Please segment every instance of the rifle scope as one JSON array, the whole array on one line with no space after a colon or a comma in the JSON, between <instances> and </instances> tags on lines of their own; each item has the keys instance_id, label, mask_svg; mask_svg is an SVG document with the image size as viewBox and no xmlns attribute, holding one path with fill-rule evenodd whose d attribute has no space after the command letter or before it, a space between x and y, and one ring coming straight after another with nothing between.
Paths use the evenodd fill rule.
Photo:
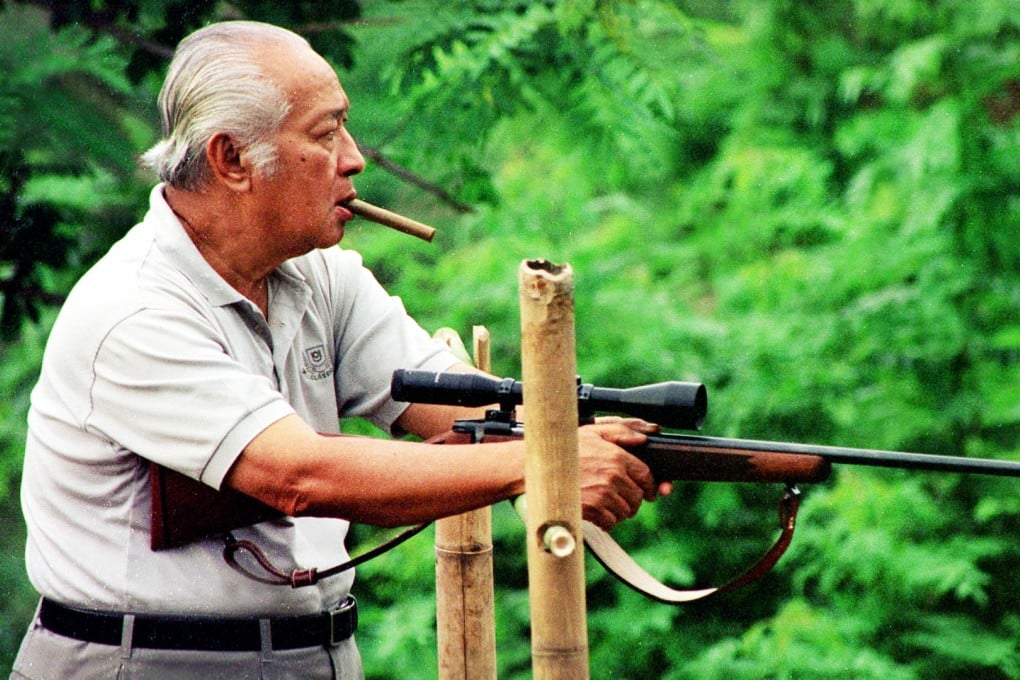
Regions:
<instances>
[{"instance_id":1,"label":"rifle scope","mask_svg":"<svg viewBox=\"0 0 1020 680\"><path fill-rule=\"evenodd\" d=\"M622 389L599 387L588 384L578 384L578 403L580 420L586 421L597 413L621 414L640 418L666 427L691 430L700 430L707 412L707 391L702 383L670 381ZM393 373L391 388L393 398L399 401L477 407L498 403L503 411L511 411L523 401L524 387L522 382L509 378L500 379L474 373L440 372L399 369Z\"/></svg>"}]
</instances>

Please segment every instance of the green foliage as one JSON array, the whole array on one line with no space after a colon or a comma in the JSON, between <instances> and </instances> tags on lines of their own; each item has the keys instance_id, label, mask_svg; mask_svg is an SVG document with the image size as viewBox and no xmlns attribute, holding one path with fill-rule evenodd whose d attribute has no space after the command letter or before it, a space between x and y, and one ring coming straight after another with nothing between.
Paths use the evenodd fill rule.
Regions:
<instances>
[{"instance_id":1,"label":"green foliage","mask_svg":"<svg viewBox=\"0 0 1020 680\"><path fill-rule=\"evenodd\" d=\"M47 270L70 267L73 241L64 225L76 212L74 187L68 187L70 200L36 201L31 191L32 180L63 177L69 180L78 173L99 172L103 163L121 171L130 160L131 146L110 131L116 115L106 107L80 107L82 100L96 102L100 96L123 94L127 87L123 77L123 64L112 60L109 40L90 44L84 31L68 29L59 38L50 34L41 13L28 8L12 8L0 15L0 23L7 38L0 49L0 88L4 111L0 116L0 212L0 330L8 339L16 332L24 315L38 321L40 305L57 292L47 285ZM85 110L72 119L72 113L80 108Z\"/></svg>"},{"instance_id":2,"label":"green foliage","mask_svg":"<svg viewBox=\"0 0 1020 680\"><path fill-rule=\"evenodd\" d=\"M358 181L363 197L435 223L440 232L431 246L355 222L346 241L428 329L485 324L493 334L496 373L519 376L517 266L537 256L571 265L575 275L578 365L586 382L622 386L669 379L701 379L710 389L708 433L1009 458L1020 457L1020 282L1016 264L1020 257L1020 17L1012 0L936 4L919 0L853 0L831 3L648 0L512 3L482 1L441 3L232 3L237 13L305 28L336 65L353 103L351 127L364 145L412 172L413 186L375 164ZM794 547L770 576L715 602L680 610L648 603L589 564L589 634L593 677L732 678L1020 678L1020 594L1013 588L1020 510L1015 481L841 469L830 482L807 490ZM10 341L1 346L0 481L16 482L27 400L47 327L49 305L144 207L145 180L132 172L130 159L154 140L152 103L164 58L143 40L166 46L219 10L194 2L179 24L166 20L181 3L169 2L63 3L56 14L10 2L0 7L0 155L0 284ZM758 556L774 538L777 488L683 484L614 532L650 571L678 587L719 583ZM369 678L436 674L431 540L425 535L361 569L357 588L366 618L359 636ZM530 677L527 579L520 521L503 505L494 518L500 677ZM7 539L0 585L17 602L31 601L17 567L20 535ZM0 635L0 652L10 658L24 618ZM3 507L17 518L13 493Z\"/></svg>"},{"instance_id":3,"label":"green foliage","mask_svg":"<svg viewBox=\"0 0 1020 680\"><path fill-rule=\"evenodd\" d=\"M678 16L665 30L671 37L646 48L690 57L671 65L671 108L626 88L593 88L593 78L614 83L605 41L608 9L587 5L589 14L545 46L550 70L519 86L476 39L457 49L436 42L416 51L445 50L432 75L408 71L444 112L443 86L457 92L494 74L515 105L486 138L500 205L459 219L442 238L451 252L411 267L406 289L398 277L392 282L425 320L462 327L484 321L497 337L500 372L515 374L514 266L536 255L569 262L577 274L578 360L586 380L628 385L668 377L703 379L713 395L708 429L718 433L996 456L1016 453L1015 257L1008 235L1016 232L1013 168L1001 150L1016 149L1015 24L1002 5L985 7L992 17L976 29L970 10L932 12L921 3L845 3L831 9L756 3L731 24ZM684 633L655 635L642 628L665 625L646 611L627 615L626 597L592 597L593 656L607 676L626 676L631 660L657 677L950 677L968 667L994 678L1015 676L1011 601L997 605L1013 552L1008 530L974 523L976 498L983 517L1005 520L1015 509L1003 487L840 472L834 484L810 492L796 549L756 604L738 593L726 612L709 609L665 623ZM727 574L765 545L772 528L761 521L775 501L739 488L679 490L677 503L649 509L661 547L639 552L662 577L687 585L720 579L703 565L728 565ZM464 119L487 120L493 102L479 97ZM613 633L631 642L607 647L611 620L628 622ZM544 5L527 13L551 22L560 7ZM591 65L586 78L571 71L573 60ZM415 289L428 290L428 302L415 308ZM636 115L652 116L656 124L627 124ZM620 3L625 12L655 3ZM650 158L657 172L635 173ZM625 539L640 544L640 536L621 527Z\"/></svg>"},{"instance_id":4,"label":"green foliage","mask_svg":"<svg viewBox=\"0 0 1020 680\"><path fill-rule=\"evenodd\" d=\"M51 310L45 313L38 324L24 324L18 344L0 341L0 394L5 396L0 402L0 520L5 528L0 535L0 646L0 669L6 669L13 659L37 601L24 573L24 522L21 516L16 483L20 478L22 446L25 440L29 393L37 376L47 333L54 315Z\"/></svg>"}]
</instances>

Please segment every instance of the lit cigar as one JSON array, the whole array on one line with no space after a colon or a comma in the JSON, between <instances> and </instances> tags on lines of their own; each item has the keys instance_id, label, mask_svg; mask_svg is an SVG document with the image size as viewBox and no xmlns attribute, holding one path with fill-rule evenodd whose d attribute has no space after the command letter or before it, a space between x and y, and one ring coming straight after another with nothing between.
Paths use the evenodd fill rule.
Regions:
<instances>
[{"instance_id":1,"label":"lit cigar","mask_svg":"<svg viewBox=\"0 0 1020 680\"><path fill-rule=\"evenodd\" d=\"M359 199L353 199L345 205L353 213L369 220L430 242L435 232L435 228L371 204Z\"/></svg>"}]
</instances>

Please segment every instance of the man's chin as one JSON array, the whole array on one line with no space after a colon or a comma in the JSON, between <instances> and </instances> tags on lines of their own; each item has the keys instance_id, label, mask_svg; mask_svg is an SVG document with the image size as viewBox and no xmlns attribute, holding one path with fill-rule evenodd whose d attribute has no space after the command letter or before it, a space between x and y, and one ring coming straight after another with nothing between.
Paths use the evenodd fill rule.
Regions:
<instances>
[{"instance_id":1,"label":"man's chin","mask_svg":"<svg viewBox=\"0 0 1020 680\"><path fill-rule=\"evenodd\" d=\"M333 247L339 244L345 235L345 224L341 222L323 236L316 248L323 249Z\"/></svg>"},{"instance_id":2,"label":"man's chin","mask_svg":"<svg viewBox=\"0 0 1020 680\"><path fill-rule=\"evenodd\" d=\"M338 244L343 238L345 234L345 222L340 222L334 231L335 238L331 239L334 242L330 245L334 246Z\"/></svg>"}]
</instances>

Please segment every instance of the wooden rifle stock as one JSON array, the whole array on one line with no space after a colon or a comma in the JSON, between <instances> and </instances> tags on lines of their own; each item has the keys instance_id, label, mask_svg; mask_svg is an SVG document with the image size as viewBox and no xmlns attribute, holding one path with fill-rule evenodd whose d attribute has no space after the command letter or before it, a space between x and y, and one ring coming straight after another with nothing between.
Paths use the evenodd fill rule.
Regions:
<instances>
[{"instance_id":1,"label":"wooden rifle stock","mask_svg":"<svg viewBox=\"0 0 1020 680\"><path fill-rule=\"evenodd\" d=\"M282 513L242 493L229 489L217 490L201 482L155 463L150 463L150 478L152 501L150 546L153 551L173 548L234 529L281 517Z\"/></svg>"},{"instance_id":2,"label":"wooden rifle stock","mask_svg":"<svg viewBox=\"0 0 1020 680\"><path fill-rule=\"evenodd\" d=\"M801 453L781 453L737 447L724 440L676 435L648 435L648 442L629 451L648 465L657 481L674 481L784 483L789 484L822 482L831 474L831 463L822 457Z\"/></svg>"}]
</instances>

